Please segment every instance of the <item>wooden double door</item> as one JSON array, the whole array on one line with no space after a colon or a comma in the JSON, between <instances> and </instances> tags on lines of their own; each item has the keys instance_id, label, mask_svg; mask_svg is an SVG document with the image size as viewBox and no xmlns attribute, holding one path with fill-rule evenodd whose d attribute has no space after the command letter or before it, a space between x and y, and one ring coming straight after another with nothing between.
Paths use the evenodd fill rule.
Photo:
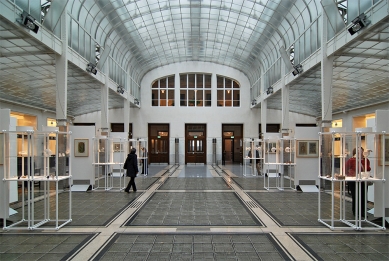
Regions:
<instances>
[{"instance_id":1,"label":"wooden double door","mask_svg":"<svg viewBox=\"0 0 389 261\"><path fill-rule=\"evenodd\" d=\"M149 159L149 163L160 164L169 164L169 124L149 124L149 155L148 153Z\"/></svg>"},{"instance_id":2,"label":"wooden double door","mask_svg":"<svg viewBox=\"0 0 389 261\"><path fill-rule=\"evenodd\" d=\"M186 124L185 127L185 164L206 164L206 124Z\"/></svg>"}]
</instances>

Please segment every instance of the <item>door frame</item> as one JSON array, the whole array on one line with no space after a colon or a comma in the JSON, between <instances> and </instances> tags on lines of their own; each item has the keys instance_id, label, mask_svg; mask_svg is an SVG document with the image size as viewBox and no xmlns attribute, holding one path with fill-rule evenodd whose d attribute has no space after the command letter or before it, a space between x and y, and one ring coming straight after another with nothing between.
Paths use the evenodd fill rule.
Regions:
<instances>
[{"instance_id":1,"label":"door frame","mask_svg":"<svg viewBox=\"0 0 389 261\"><path fill-rule=\"evenodd\" d=\"M207 125L204 123L186 123L185 126L185 164L192 163L197 163L206 165L207 163L207 133L206 129ZM197 162L197 155L196 158L196 162L189 162L190 154L189 156L188 149L188 142L191 136L189 136L189 132L188 127L193 126L201 126L199 125L203 126L203 129L199 129L198 131L202 131L203 133L204 134L200 137L196 138L196 140L202 140L203 153L201 157L203 157L202 161L200 158L200 162ZM195 130L190 130L193 131L197 131Z\"/></svg>"},{"instance_id":2,"label":"door frame","mask_svg":"<svg viewBox=\"0 0 389 261\"><path fill-rule=\"evenodd\" d=\"M170 125L168 124L157 124L149 123L148 126L148 163L150 164L152 163L157 164L169 164L170 152ZM167 151L165 156L164 154L163 160L159 160L159 162L154 161L156 160L155 154L152 148L152 141L153 139L158 140L165 140L167 147ZM167 136L161 136L155 135L158 133L154 133L154 132L152 128L155 128L162 130L164 133L167 125ZM158 126L161 126L161 128L158 128ZM162 157L156 157L160 159Z\"/></svg>"}]
</instances>

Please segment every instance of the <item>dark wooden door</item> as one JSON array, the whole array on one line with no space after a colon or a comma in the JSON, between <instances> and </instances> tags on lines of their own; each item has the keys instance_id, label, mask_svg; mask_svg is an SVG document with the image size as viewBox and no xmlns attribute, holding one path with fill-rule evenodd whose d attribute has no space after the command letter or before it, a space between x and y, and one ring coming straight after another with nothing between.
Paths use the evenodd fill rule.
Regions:
<instances>
[{"instance_id":1,"label":"dark wooden door","mask_svg":"<svg viewBox=\"0 0 389 261\"><path fill-rule=\"evenodd\" d=\"M185 157L185 164L206 164L206 124L186 124Z\"/></svg>"}]
</instances>

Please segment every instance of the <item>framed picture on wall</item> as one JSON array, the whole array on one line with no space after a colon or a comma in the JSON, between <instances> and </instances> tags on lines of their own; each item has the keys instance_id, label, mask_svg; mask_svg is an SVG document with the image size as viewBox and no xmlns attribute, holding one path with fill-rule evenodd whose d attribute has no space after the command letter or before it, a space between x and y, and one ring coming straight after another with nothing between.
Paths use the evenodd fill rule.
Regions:
<instances>
[{"instance_id":1,"label":"framed picture on wall","mask_svg":"<svg viewBox=\"0 0 389 261\"><path fill-rule=\"evenodd\" d=\"M298 140L297 143L297 157L318 157L318 141L316 140Z\"/></svg>"},{"instance_id":2,"label":"framed picture on wall","mask_svg":"<svg viewBox=\"0 0 389 261\"><path fill-rule=\"evenodd\" d=\"M116 152L121 152L123 151L122 144L123 143L118 142L114 142L113 145L113 151Z\"/></svg>"},{"instance_id":3,"label":"framed picture on wall","mask_svg":"<svg viewBox=\"0 0 389 261\"><path fill-rule=\"evenodd\" d=\"M74 142L74 156L77 157L88 157L89 155L89 140L87 139L75 139Z\"/></svg>"}]
</instances>

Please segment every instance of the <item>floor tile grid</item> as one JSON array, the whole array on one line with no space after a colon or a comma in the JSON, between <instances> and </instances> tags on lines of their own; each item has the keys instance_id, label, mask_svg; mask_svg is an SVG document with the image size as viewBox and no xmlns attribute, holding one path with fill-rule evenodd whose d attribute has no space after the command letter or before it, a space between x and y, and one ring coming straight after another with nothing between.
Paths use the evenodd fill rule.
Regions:
<instances>
[{"instance_id":1,"label":"floor tile grid","mask_svg":"<svg viewBox=\"0 0 389 261\"><path fill-rule=\"evenodd\" d=\"M295 233L287 233L296 243L301 245L313 257L318 260L327 260L331 259L342 260L370 260L374 261L383 260L389 260L389 234L365 233L323 233L319 234L309 233Z\"/></svg>"},{"instance_id":2,"label":"floor tile grid","mask_svg":"<svg viewBox=\"0 0 389 261\"><path fill-rule=\"evenodd\" d=\"M185 191L185 193L181 192L156 192L148 201L128 222L126 226L218 226L251 226L262 225L251 210L241 202L237 194L232 192L220 194L219 192L191 192Z\"/></svg>"},{"instance_id":3,"label":"floor tile grid","mask_svg":"<svg viewBox=\"0 0 389 261\"><path fill-rule=\"evenodd\" d=\"M263 232L275 232L275 239L279 242L281 246L288 246L287 248L292 256L297 260L310 260L305 250L303 249L286 236L285 235L286 230L277 224L274 220L272 216L267 213L263 211L263 209L259 204L259 207L256 200L255 200L239 186L232 181L231 185L237 194L241 197L243 201L250 202L254 202L251 207L251 211L255 213L258 218L264 225ZM224 179L228 181L232 180L230 175L223 171L222 176L223 174ZM285 193L285 191L279 191L279 193ZM267 194L269 193L261 192Z\"/></svg>"},{"instance_id":4,"label":"floor tile grid","mask_svg":"<svg viewBox=\"0 0 389 261\"><path fill-rule=\"evenodd\" d=\"M176 260L177 255L185 255L187 260L202 260L205 256L213 260L219 260L219 258L237 260L293 260L289 255L278 243L271 233L265 233L260 235L248 234L225 233L221 234L157 234L142 234L142 235L123 233L117 233L93 258L93 260L109 260L112 258L124 257L129 259L134 258L134 254L141 254L146 260L154 260L152 256L158 254L159 260Z\"/></svg>"}]
</instances>

